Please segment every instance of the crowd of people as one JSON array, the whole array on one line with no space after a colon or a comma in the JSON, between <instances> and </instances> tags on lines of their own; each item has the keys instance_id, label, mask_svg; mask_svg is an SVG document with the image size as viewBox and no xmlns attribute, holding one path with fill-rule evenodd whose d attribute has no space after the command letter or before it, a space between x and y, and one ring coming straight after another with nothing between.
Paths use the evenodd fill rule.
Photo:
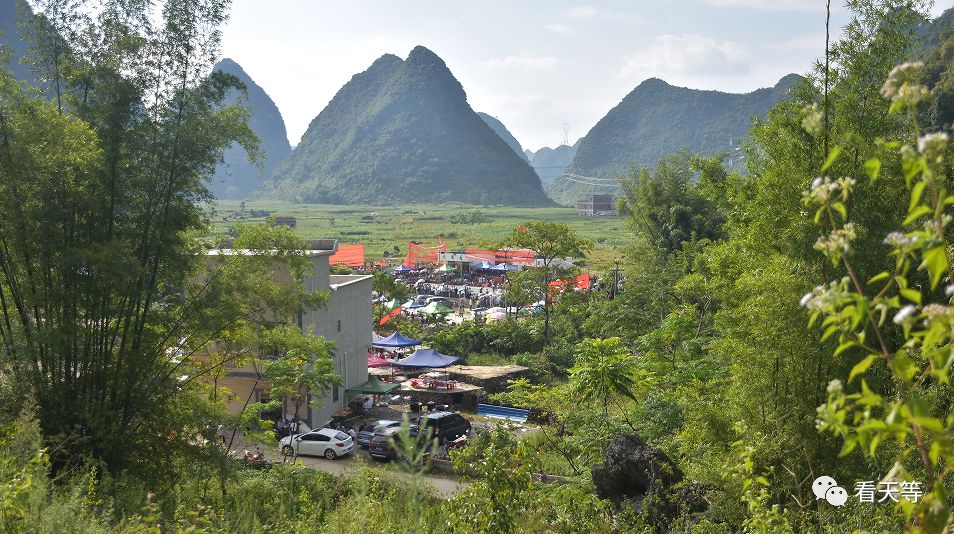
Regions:
<instances>
[{"instance_id":1,"label":"crowd of people","mask_svg":"<svg viewBox=\"0 0 954 534\"><path fill-rule=\"evenodd\" d=\"M449 274L430 271L421 271L407 275L399 275L397 278L418 293L449 298L454 300L461 308L469 308L503 306L504 302L503 293L507 278L503 275L489 276L479 273Z\"/></svg>"}]
</instances>

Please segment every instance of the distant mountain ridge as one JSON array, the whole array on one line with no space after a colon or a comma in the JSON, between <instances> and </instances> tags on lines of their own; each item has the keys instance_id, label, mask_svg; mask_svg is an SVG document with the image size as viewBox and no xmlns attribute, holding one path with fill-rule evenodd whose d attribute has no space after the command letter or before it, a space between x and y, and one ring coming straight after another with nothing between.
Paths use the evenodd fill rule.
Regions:
<instances>
[{"instance_id":1,"label":"distant mountain ridge","mask_svg":"<svg viewBox=\"0 0 954 534\"><path fill-rule=\"evenodd\" d=\"M741 94L676 87L656 78L645 80L602 118L581 140L577 151L566 172L582 177L613 178L627 171L630 165L653 166L659 157L685 147L694 153L706 155L729 149L743 139L755 118L762 117L780 100L786 98L793 84L802 78L791 73L782 78L775 86ZM587 184L585 178L573 180L559 177L546 188L550 196L560 203L570 204L588 194L615 192L615 187Z\"/></svg>"},{"instance_id":2,"label":"distant mountain ridge","mask_svg":"<svg viewBox=\"0 0 954 534\"><path fill-rule=\"evenodd\" d=\"M9 56L7 65L17 79L33 83L34 77L29 67L20 62L31 45L28 41L28 37L24 27L17 25L32 15L31 7L25 3L19 6L17 0L0 0L0 45Z\"/></svg>"},{"instance_id":3,"label":"distant mountain ridge","mask_svg":"<svg viewBox=\"0 0 954 534\"><path fill-rule=\"evenodd\" d=\"M246 87L246 96L244 103L249 112L249 126L260 139L261 159L262 170L248 162L247 154L241 146L234 144L226 151L223 163L218 166L209 187L217 199L245 199L265 185L266 180L270 179L278 166L291 152L285 123L279 110L267 93L246 73L238 63L228 58L224 58L216 64L213 70L232 75L239 79ZM239 97L238 91L233 91L228 98L228 103L234 104Z\"/></svg>"},{"instance_id":4,"label":"distant mountain ridge","mask_svg":"<svg viewBox=\"0 0 954 534\"><path fill-rule=\"evenodd\" d=\"M564 173L571 163L581 143L582 138L571 146L567 145L561 145L555 148L543 147L535 152L527 151L526 152L532 166L535 170L545 186L551 183Z\"/></svg>"},{"instance_id":5,"label":"distant mountain ridge","mask_svg":"<svg viewBox=\"0 0 954 534\"><path fill-rule=\"evenodd\" d=\"M481 112L477 112L477 115L502 139L524 160L530 162L527 155L520 144L517 140L500 120L486 113Z\"/></svg>"},{"instance_id":6,"label":"distant mountain ridge","mask_svg":"<svg viewBox=\"0 0 954 534\"><path fill-rule=\"evenodd\" d=\"M310 124L302 139L279 169L272 184L264 193L267 197L300 202L338 203L456 202L526 206L552 205L531 166L468 105L464 90L440 57L420 45L411 51L406 60L390 54L380 57L365 71L355 75Z\"/></svg>"}]
</instances>

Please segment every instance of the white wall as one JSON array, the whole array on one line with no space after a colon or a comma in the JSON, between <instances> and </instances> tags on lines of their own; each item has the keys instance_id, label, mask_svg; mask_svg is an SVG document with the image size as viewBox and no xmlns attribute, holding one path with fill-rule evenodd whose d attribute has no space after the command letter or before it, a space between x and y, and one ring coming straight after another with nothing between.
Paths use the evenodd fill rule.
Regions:
<instances>
[{"instance_id":1,"label":"white wall","mask_svg":"<svg viewBox=\"0 0 954 534\"><path fill-rule=\"evenodd\" d=\"M367 350L371 342L371 276L345 276L327 275L322 281L322 274L327 273L327 256L316 269L315 289L331 288L331 297L326 307L303 314L302 326L304 331L324 337L335 342L335 372L342 377L342 385L338 386L337 401L333 391L324 396L319 407L311 410L309 423L315 426L327 422L331 415L347 406L348 397L345 389L364 383L367 379Z\"/></svg>"}]
</instances>

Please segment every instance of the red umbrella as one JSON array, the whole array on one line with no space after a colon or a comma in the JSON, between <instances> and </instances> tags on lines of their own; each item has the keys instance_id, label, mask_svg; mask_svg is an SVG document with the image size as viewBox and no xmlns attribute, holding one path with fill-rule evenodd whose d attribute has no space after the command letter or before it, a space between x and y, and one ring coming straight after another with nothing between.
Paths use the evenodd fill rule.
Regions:
<instances>
[{"instance_id":1,"label":"red umbrella","mask_svg":"<svg viewBox=\"0 0 954 534\"><path fill-rule=\"evenodd\" d=\"M368 368L375 367L381 367L388 366L392 365L392 362L383 358L370 354L368 356Z\"/></svg>"}]
</instances>

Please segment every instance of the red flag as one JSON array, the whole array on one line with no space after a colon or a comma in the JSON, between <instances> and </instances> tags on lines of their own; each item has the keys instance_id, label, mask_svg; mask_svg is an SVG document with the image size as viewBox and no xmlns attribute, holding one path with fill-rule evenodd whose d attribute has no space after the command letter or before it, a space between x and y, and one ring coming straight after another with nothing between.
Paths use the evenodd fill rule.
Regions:
<instances>
[{"instance_id":1,"label":"red flag","mask_svg":"<svg viewBox=\"0 0 954 534\"><path fill-rule=\"evenodd\" d=\"M381 318L379 325L384 325L392 319L397 316L402 312L402 308L399 306L386 315Z\"/></svg>"}]
</instances>

